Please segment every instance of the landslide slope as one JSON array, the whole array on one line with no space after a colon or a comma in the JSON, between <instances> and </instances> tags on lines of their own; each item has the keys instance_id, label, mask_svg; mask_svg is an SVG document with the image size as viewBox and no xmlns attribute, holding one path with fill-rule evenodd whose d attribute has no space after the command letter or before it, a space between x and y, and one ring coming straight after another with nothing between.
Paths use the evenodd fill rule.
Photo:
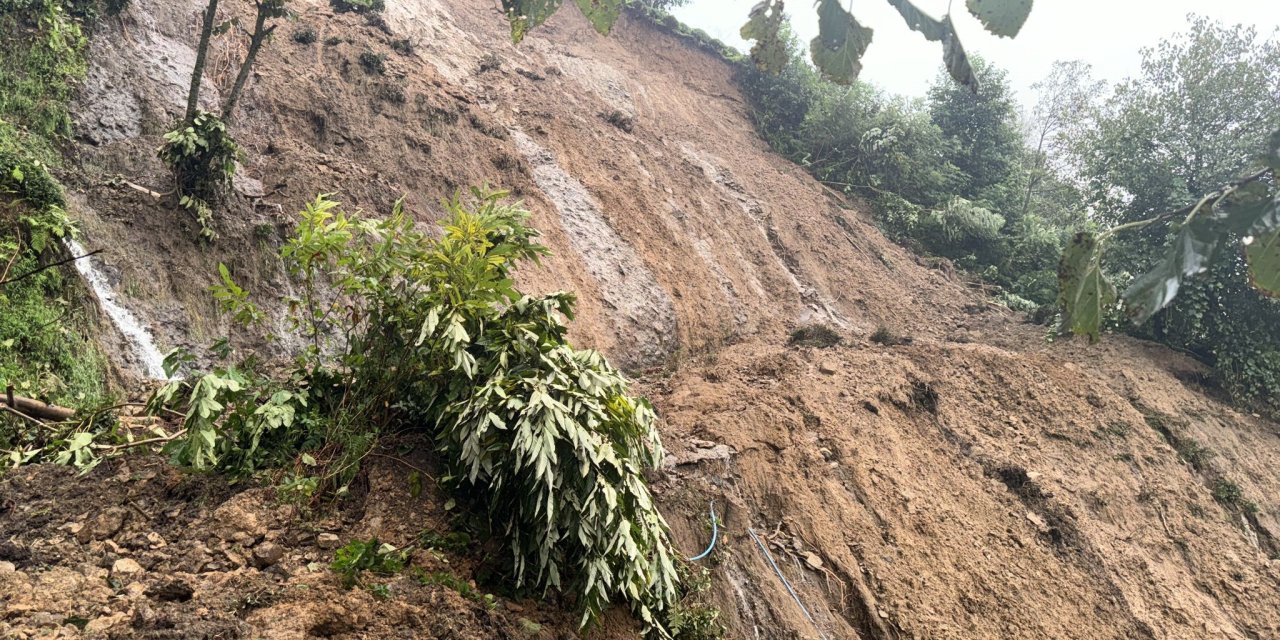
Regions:
<instances>
[{"instance_id":1,"label":"landslide slope","mask_svg":"<svg viewBox=\"0 0 1280 640\"><path fill-rule=\"evenodd\" d=\"M165 190L163 171L152 155L160 134L181 106L199 3L137 0L94 41L90 75L77 108L79 141L67 177L88 247L102 246L118 288L165 345L201 346L228 329L204 292L218 261L225 261L248 288L272 295L289 290L272 250L301 204L322 191L369 211L385 211L403 193L424 224L440 214L434 202L456 188L489 180L524 199L555 255L520 277L530 290L572 289L582 300L573 338L630 367L662 415L670 463L653 481L679 546L691 555L707 544L707 502L723 514L709 592L734 638L1280 638L1280 522L1277 425L1230 409L1195 384L1201 367L1165 349L1114 336L1096 346L1044 340L1044 331L987 302L944 264L919 259L882 238L861 206L832 196L756 137L729 64L639 19L625 17L610 38L601 38L571 9L512 48L497 3L415 0L390 3L382 27L312 0L297 2L297 28L315 28L316 42L304 46L281 34L268 45L237 117L247 176L212 246L197 245L187 215L112 178ZM321 559L314 530L406 543L425 518L443 518L433 495L416 504L381 465L373 468L366 506L307 529L273 506L271 492L199 487L139 460L82 478L44 467L4 478L3 539L17 571L0 570L7 625L25 634L78 606L68 593L39 586L83 583L97 623L89 631L117 637L394 637L415 631L435 637L558 637L573 621L549 608L505 602L499 613L431 590L383 604L306 568ZM236 41L222 36L205 96L212 105L233 74ZM843 340L831 348L788 346L790 329L818 321L834 327ZM143 578L103 584L116 558L145 560ZM194 587L189 606L154 589L173 579ZM283 547L283 559L269 565L252 555L266 541ZM881 325L909 339L881 345L867 338ZM615 618L600 637L633 637L635 628ZM383 73L360 64L361 54L385 56ZM120 508L122 525L98 523L105 507ZM131 369L127 347L116 344L120 371Z\"/></svg>"}]
</instances>

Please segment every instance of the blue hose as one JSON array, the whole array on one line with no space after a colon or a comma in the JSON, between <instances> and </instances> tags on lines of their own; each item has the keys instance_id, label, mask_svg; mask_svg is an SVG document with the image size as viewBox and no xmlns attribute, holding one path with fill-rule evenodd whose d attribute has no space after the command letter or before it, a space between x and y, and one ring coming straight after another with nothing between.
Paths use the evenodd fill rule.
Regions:
<instances>
[{"instance_id":1,"label":"blue hose","mask_svg":"<svg viewBox=\"0 0 1280 640\"><path fill-rule=\"evenodd\" d=\"M688 559L689 562L699 561L707 557L713 550L716 545L718 537L718 521L714 507L714 500L710 504L710 517L712 528L712 536L709 546L701 553Z\"/></svg>"}]
</instances>

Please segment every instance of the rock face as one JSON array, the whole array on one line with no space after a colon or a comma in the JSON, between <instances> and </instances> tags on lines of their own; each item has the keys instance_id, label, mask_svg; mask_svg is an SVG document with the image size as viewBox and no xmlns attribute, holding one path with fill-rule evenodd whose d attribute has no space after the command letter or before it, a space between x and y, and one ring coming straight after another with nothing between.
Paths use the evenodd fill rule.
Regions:
<instances>
[{"instance_id":1,"label":"rock face","mask_svg":"<svg viewBox=\"0 0 1280 640\"><path fill-rule=\"evenodd\" d=\"M516 48L493 6L466 0L405 0L388 4L386 32L357 15L332 13L322 2L300 3L293 28L314 27L322 42L269 41L234 125L246 151L243 188L219 217L220 242L193 252L189 214L96 178L72 181L71 214L95 245L129 247L103 260L162 344L204 347L204 336L236 333L208 305L207 278L225 261L249 291L287 296L293 284L269 252L295 212L318 193L334 193L349 207L383 214L402 194L423 226L441 215L433 203L456 187L489 182L524 200L553 255L517 276L530 293L572 289L580 299L572 340L648 374L638 386L656 405L673 464L654 475L654 491L678 547L690 556L709 544L708 501L717 504L719 560L711 565L710 595L734 638L1280 638L1280 523L1277 425L1234 412L1172 374L1198 366L1179 355L1119 337L1093 347L1067 341L1045 344L1040 330L986 304L970 314L975 295L952 275L885 241L860 203L843 201L769 150L754 132L725 61L637 18L625 17L608 39L568 8ZM395 638L406 627L430 637L522 637L517 622L453 593L396 578L390 602L342 589L327 567L340 541L379 539L402 547L445 509L439 496L407 499L404 467L375 467L388 478L345 520L283 531L293 521L272 490L235 492L171 478L100 485L42 468L0 476L0 622L3 638L75 615L121 637L163 628L173 637L309 637L323 633ZM77 110L76 165L155 187L169 182L153 151L181 104L198 1L133 0L122 20L104 22L93 43L91 72ZM847 341L828 349L786 346L791 328L826 323L851 337L888 325L913 339L888 348ZM525 613L555 637L574 633L574 615L529 604ZM141 595L109 586L114 563L129 558L144 566ZM1169 441L1192 439L1216 454L1209 472L1184 463ZM1238 484L1256 512L1214 501L1212 483L1221 476ZM215 41L215 60L236 60L241 45L233 29ZM365 51L387 55L385 75L365 74L355 61ZM464 554L427 570L472 571ZM228 79L214 72L204 95L212 101ZM629 132L600 117L615 111L630 119ZM601 629L608 640L635 637L635 629ZM170 597L162 587L175 579L192 591ZM281 305L263 301L271 322L280 323ZM806 609L774 574L769 553ZM392 40L412 41L412 56L395 52Z\"/></svg>"}]
</instances>

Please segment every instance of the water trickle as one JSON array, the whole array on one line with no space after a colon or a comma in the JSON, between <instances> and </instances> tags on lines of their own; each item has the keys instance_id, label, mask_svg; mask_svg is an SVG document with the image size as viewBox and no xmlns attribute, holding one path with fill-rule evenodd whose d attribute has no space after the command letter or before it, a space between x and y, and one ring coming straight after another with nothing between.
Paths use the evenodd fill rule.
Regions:
<instances>
[{"instance_id":1,"label":"water trickle","mask_svg":"<svg viewBox=\"0 0 1280 640\"><path fill-rule=\"evenodd\" d=\"M89 286L103 310L117 329L130 344L139 361L142 365L143 373L150 378L160 380L168 379L163 370L163 356L156 346L150 331L127 309L120 304L118 295L108 283L106 277L93 263L94 258L90 257L74 261L77 270ZM67 236L64 242L73 256L84 255L87 251L75 240Z\"/></svg>"}]
</instances>

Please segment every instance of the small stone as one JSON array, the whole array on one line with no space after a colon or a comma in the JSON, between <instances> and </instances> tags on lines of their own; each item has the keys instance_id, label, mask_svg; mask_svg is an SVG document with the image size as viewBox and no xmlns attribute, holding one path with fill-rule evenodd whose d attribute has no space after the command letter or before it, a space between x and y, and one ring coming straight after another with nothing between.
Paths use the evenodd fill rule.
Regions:
<instances>
[{"instance_id":1,"label":"small stone","mask_svg":"<svg viewBox=\"0 0 1280 640\"><path fill-rule=\"evenodd\" d=\"M128 576L138 575L144 571L143 567L137 562L129 558L120 558L114 562L111 569L111 573L113 577Z\"/></svg>"},{"instance_id":2,"label":"small stone","mask_svg":"<svg viewBox=\"0 0 1280 640\"><path fill-rule=\"evenodd\" d=\"M821 373L827 375L833 375L839 370L837 365L831 361L823 361L819 364L818 368Z\"/></svg>"},{"instance_id":3,"label":"small stone","mask_svg":"<svg viewBox=\"0 0 1280 640\"><path fill-rule=\"evenodd\" d=\"M93 635L100 634L128 620L130 616L123 612L97 618L88 622L84 629L86 635Z\"/></svg>"},{"instance_id":4,"label":"small stone","mask_svg":"<svg viewBox=\"0 0 1280 640\"><path fill-rule=\"evenodd\" d=\"M227 549L222 552L233 568L239 568L247 565L246 559L238 553L229 549Z\"/></svg>"},{"instance_id":5,"label":"small stone","mask_svg":"<svg viewBox=\"0 0 1280 640\"><path fill-rule=\"evenodd\" d=\"M7 561L0 561L0 573L7 573L16 571L16 566L14 563Z\"/></svg>"},{"instance_id":6,"label":"small stone","mask_svg":"<svg viewBox=\"0 0 1280 640\"><path fill-rule=\"evenodd\" d=\"M136 598L142 596L148 588L140 582L134 582L130 583L123 589L128 598Z\"/></svg>"},{"instance_id":7,"label":"small stone","mask_svg":"<svg viewBox=\"0 0 1280 640\"><path fill-rule=\"evenodd\" d=\"M149 544L151 549L158 549L167 546L167 542L157 533L153 531L146 534L145 538Z\"/></svg>"},{"instance_id":8,"label":"small stone","mask_svg":"<svg viewBox=\"0 0 1280 640\"><path fill-rule=\"evenodd\" d=\"M1026 519L1030 522L1042 533L1048 532L1050 528L1047 522L1039 515L1033 512L1026 512Z\"/></svg>"},{"instance_id":9,"label":"small stone","mask_svg":"<svg viewBox=\"0 0 1280 640\"><path fill-rule=\"evenodd\" d=\"M822 559L816 554L812 552L808 552L804 554L804 559L807 565L812 569L816 571L822 569L823 565Z\"/></svg>"},{"instance_id":10,"label":"small stone","mask_svg":"<svg viewBox=\"0 0 1280 640\"><path fill-rule=\"evenodd\" d=\"M316 539L317 545L322 549L334 549L338 547L340 541L337 535L330 533L320 533Z\"/></svg>"},{"instance_id":11,"label":"small stone","mask_svg":"<svg viewBox=\"0 0 1280 640\"><path fill-rule=\"evenodd\" d=\"M105 510L90 520L74 534L78 542L84 544L96 540L104 540L116 534L123 526L127 513L123 508L113 507Z\"/></svg>"},{"instance_id":12,"label":"small stone","mask_svg":"<svg viewBox=\"0 0 1280 640\"><path fill-rule=\"evenodd\" d=\"M284 554L284 549L278 544L271 542L265 542L260 544L253 549L252 556L254 566L258 568L265 568L274 565L280 561Z\"/></svg>"}]
</instances>

